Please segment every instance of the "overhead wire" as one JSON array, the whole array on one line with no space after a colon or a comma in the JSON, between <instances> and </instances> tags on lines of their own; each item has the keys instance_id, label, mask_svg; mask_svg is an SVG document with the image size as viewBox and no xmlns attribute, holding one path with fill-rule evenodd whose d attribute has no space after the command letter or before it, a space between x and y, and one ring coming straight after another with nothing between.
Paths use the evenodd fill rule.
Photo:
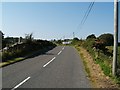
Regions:
<instances>
[{"instance_id":1,"label":"overhead wire","mask_svg":"<svg viewBox=\"0 0 120 90\"><path fill-rule=\"evenodd\" d=\"M87 9L83 18L81 21L80 25L82 25L85 21L85 20L88 15L88 13L92 5L92 1L88 7L88 9Z\"/></svg>"},{"instance_id":2,"label":"overhead wire","mask_svg":"<svg viewBox=\"0 0 120 90\"><path fill-rule=\"evenodd\" d=\"M78 30L82 29L92 9L92 8L95 2L95 0L94 1L90 3L90 5L88 7L87 11L85 12L85 14L81 22L80 25L78 26ZM78 34L79 31L77 33ZM81 26L79 27L79 26Z\"/></svg>"},{"instance_id":3,"label":"overhead wire","mask_svg":"<svg viewBox=\"0 0 120 90\"><path fill-rule=\"evenodd\" d=\"M82 29L90 13L92 9L94 4L95 4L95 0L92 2L91 1L82 19L80 23L77 28L77 30L78 30ZM73 32L77 34L78 34L79 31L74 32L76 31ZM72 35L72 34L71 33L71 35Z\"/></svg>"}]
</instances>

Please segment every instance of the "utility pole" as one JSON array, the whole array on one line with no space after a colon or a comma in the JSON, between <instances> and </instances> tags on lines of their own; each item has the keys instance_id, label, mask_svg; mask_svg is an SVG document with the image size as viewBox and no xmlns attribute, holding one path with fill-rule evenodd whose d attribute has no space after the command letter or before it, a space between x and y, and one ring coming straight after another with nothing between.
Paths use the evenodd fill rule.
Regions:
<instances>
[{"instance_id":1,"label":"utility pole","mask_svg":"<svg viewBox=\"0 0 120 90\"><path fill-rule=\"evenodd\" d=\"M63 37L63 41L65 38L65 34Z\"/></svg>"},{"instance_id":2,"label":"utility pole","mask_svg":"<svg viewBox=\"0 0 120 90\"><path fill-rule=\"evenodd\" d=\"M18 42L19 44L21 41L21 37L19 37Z\"/></svg>"},{"instance_id":3,"label":"utility pole","mask_svg":"<svg viewBox=\"0 0 120 90\"><path fill-rule=\"evenodd\" d=\"M118 46L118 7L119 9L118 4L118 0L114 0L114 46L113 51L114 49L113 56L113 63L112 72L113 76L116 76L117 72L117 60Z\"/></svg>"},{"instance_id":4,"label":"utility pole","mask_svg":"<svg viewBox=\"0 0 120 90\"><path fill-rule=\"evenodd\" d=\"M73 31L73 40L75 37L75 33Z\"/></svg>"}]
</instances>

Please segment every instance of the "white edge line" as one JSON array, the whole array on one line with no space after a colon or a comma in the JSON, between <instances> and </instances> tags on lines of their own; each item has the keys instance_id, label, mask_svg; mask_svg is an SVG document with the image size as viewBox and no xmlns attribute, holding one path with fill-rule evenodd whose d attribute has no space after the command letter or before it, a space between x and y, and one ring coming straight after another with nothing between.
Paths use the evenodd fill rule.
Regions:
<instances>
[{"instance_id":1,"label":"white edge line","mask_svg":"<svg viewBox=\"0 0 120 90\"><path fill-rule=\"evenodd\" d=\"M61 51L56 55L60 55L62 51Z\"/></svg>"},{"instance_id":2,"label":"white edge line","mask_svg":"<svg viewBox=\"0 0 120 90\"><path fill-rule=\"evenodd\" d=\"M45 67L55 59L57 57L52 58L49 62L48 62L44 65L42 66Z\"/></svg>"},{"instance_id":3,"label":"white edge line","mask_svg":"<svg viewBox=\"0 0 120 90\"><path fill-rule=\"evenodd\" d=\"M10 90L15 90L16 89L24 83L32 77L29 77L27 78L17 85L12 89Z\"/></svg>"}]
</instances>

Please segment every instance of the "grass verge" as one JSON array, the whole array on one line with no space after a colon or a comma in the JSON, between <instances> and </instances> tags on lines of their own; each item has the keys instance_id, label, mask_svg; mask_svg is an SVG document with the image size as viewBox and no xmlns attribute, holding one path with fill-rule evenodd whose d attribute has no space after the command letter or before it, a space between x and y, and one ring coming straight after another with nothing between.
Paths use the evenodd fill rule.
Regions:
<instances>
[{"instance_id":1,"label":"grass verge","mask_svg":"<svg viewBox=\"0 0 120 90\"><path fill-rule=\"evenodd\" d=\"M79 47L75 46L75 47L80 55L82 60L85 67L85 70L87 73L88 78L90 78L90 74L91 76L90 71L89 69L86 61L84 57L83 58L83 53L81 53L81 51Z\"/></svg>"},{"instance_id":2,"label":"grass verge","mask_svg":"<svg viewBox=\"0 0 120 90\"><path fill-rule=\"evenodd\" d=\"M11 60L9 60L6 62L2 62L0 63L0 67L3 67L14 63L20 61L24 60L26 58L18 57L20 58L15 58Z\"/></svg>"},{"instance_id":3,"label":"grass verge","mask_svg":"<svg viewBox=\"0 0 120 90\"><path fill-rule=\"evenodd\" d=\"M85 49L79 46L75 46L75 47L78 51L83 61L85 68L86 71L91 82L92 82L92 86L96 88L118 88L116 89L120 88L118 82L119 84L117 76L115 80L115 78L113 79L105 74L105 72L107 73L108 72L109 74L109 68L105 66L103 66L103 62L100 66L100 62L95 61L89 52ZM102 66L103 68L101 68ZM104 68L104 70L102 69ZM104 71L105 69L106 71Z\"/></svg>"}]
</instances>

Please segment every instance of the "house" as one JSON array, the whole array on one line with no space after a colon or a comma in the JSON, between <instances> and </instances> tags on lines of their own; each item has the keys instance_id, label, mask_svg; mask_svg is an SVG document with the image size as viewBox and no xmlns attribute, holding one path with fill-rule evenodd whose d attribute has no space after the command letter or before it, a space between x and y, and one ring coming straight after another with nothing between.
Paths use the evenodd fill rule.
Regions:
<instances>
[{"instance_id":1,"label":"house","mask_svg":"<svg viewBox=\"0 0 120 90\"><path fill-rule=\"evenodd\" d=\"M71 44L71 41L66 41L62 42L62 44L66 45Z\"/></svg>"}]
</instances>

